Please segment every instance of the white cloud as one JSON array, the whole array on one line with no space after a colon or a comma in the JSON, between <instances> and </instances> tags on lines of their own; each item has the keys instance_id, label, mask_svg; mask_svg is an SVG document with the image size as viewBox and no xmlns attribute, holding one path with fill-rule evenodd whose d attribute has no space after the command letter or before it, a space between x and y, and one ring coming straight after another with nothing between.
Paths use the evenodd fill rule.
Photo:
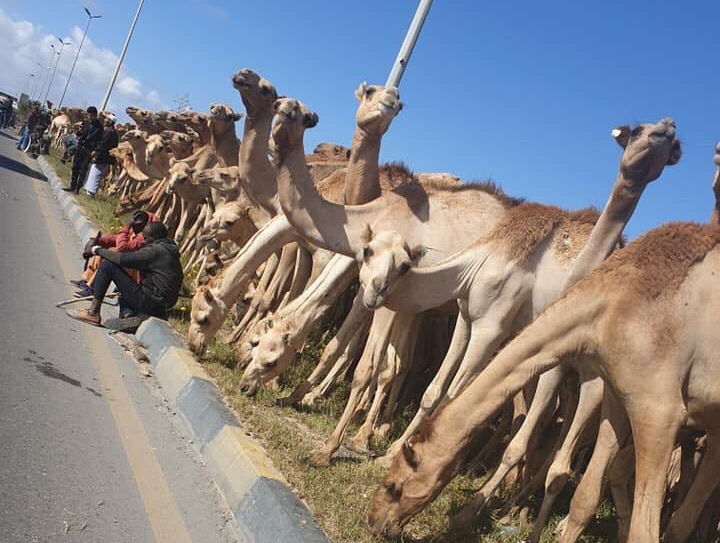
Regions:
<instances>
[{"instance_id":1,"label":"white cloud","mask_svg":"<svg viewBox=\"0 0 720 543\"><path fill-rule=\"evenodd\" d=\"M56 36L42 32L41 28L29 21L12 19L0 8L0 66L4 67L0 73L0 89L18 96L22 92L28 93L34 86L37 90L44 81L46 90L53 70L47 70L48 63L54 60L51 44L59 50L60 44ZM96 46L91 37L87 36L62 105L75 105L79 106L100 105L118 58L114 51ZM123 117L126 105L134 105L155 109L162 108L161 98L157 90L144 91L142 82L121 69L108 106ZM76 26L62 39L72 42L62 52L48 95L49 101L58 104L84 31ZM44 98L46 91L40 93L36 90L34 97Z\"/></svg>"}]
</instances>

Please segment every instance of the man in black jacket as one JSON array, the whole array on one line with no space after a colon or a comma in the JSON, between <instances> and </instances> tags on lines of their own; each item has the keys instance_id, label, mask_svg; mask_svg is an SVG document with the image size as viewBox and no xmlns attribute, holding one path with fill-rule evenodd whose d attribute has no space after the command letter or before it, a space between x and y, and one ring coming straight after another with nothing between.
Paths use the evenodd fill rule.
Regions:
<instances>
[{"instance_id":1,"label":"man in black jacket","mask_svg":"<svg viewBox=\"0 0 720 543\"><path fill-rule=\"evenodd\" d=\"M108 250L98 245L92 247L91 253L101 256L103 260L93 280L93 301L88 309L67 311L68 315L78 320L98 326L102 325L100 311L103 299L111 283L115 282L124 306L141 315L148 315L164 318L176 302L182 285L183 274L178 247L168 236L168 231L164 224L159 222L150 222L144 229L145 246L138 251L122 253ZM122 267L140 270L141 282L138 284L124 271Z\"/></svg>"},{"instance_id":2,"label":"man in black jacket","mask_svg":"<svg viewBox=\"0 0 720 543\"><path fill-rule=\"evenodd\" d=\"M92 151L96 148L101 139L103 131L102 123L99 121L97 110L94 106L89 106L86 111L88 118L78 137L78 143L73 162L71 181L71 186L63 189L68 192L72 192L79 193L80 189L83 185L87 174Z\"/></svg>"},{"instance_id":3,"label":"man in black jacket","mask_svg":"<svg viewBox=\"0 0 720 543\"><path fill-rule=\"evenodd\" d=\"M96 147L91 154L91 163L85 184L85 191L88 196L94 196L99 189L102 178L109 167L114 163L114 158L110 155L110 150L118 146L118 136L115 127L115 118L114 114L105 112L103 122L104 125L101 137Z\"/></svg>"}]
</instances>

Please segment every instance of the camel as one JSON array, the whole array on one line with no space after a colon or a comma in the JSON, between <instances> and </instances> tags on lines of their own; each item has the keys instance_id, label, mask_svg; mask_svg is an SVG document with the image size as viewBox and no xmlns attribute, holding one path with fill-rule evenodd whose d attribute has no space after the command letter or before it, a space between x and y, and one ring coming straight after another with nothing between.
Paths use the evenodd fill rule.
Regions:
<instances>
[{"instance_id":1,"label":"camel","mask_svg":"<svg viewBox=\"0 0 720 543\"><path fill-rule=\"evenodd\" d=\"M163 129L158 126L154 119L154 115L151 111L129 105L126 109L127 115L135 122L137 129L144 132L149 135L160 133Z\"/></svg>"},{"instance_id":2,"label":"camel","mask_svg":"<svg viewBox=\"0 0 720 543\"><path fill-rule=\"evenodd\" d=\"M208 342L219 329L232 304L245 289L258 267L271 255L289 243L301 240L283 214L279 214L262 227L241 250L235 261L205 287L198 290L192 302L191 321L188 333L188 343L195 352L203 352ZM396 89L362 84L355 95L360 102L356 114L356 121L364 125L356 127L350 161L344 175L339 171L318 184L318 189L329 197L331 193L339 198L342 186L347 187L359 184L380 185L377 161L381 139L400 109L401 103ZM362 190L366 193L380 193L380 187Z\"/></svg>"},{"instance_id":3,"label":"camel","mask_svg":"<svg viewBox=\"0 0 720 543\"><path fill-rule=\"evenodd\" d=\"M235 123L241 119L242 115L234 112L230 106L221 104L212 104L210 108L210 112L208 125L210 129L211 135L210 144L216 152L218 165L222 167L238 165L239 145L235 132Z\"/></svg>"},{"instance_id":4,"label":"camel","mask_svg":"<svg viewBox=\"0 0 720 543\"><path fill-rule=\"evenodd\" d=\"M500 405L533 377L572 358L601 374L629 416L635 450L635 491L628 540L641 543L659 542L660 512L664 497L666 473L678 429L684 425L708 432L708 454L714 447L717 434L717 418L713 412L720 393L706 377L713 374L718 342L713 319L720 305L720 298L712 287L720 266L720 231L716 224L673 223L654 229L610 257L602 266L576 284L498 354L494 362L455 399L443 407L411 438L395 460L374 500L368 517L375 533L399 534L402 526L440 492L462 460L462 449L478 428L485 424ZM698 510L718 482L717 456L713 453L701 466L684 501ZM684 541L691 511L681 506L668 527L666 541Z\"/></svg>"},{"instance_id":5,"label":"camel","mask_svg":"<svg viewBox=\"0 0 720 543\"><path fill-rule=\"evenodd\" d=\"M193 150L198 138L197 133L193 135L183 132L168 130L163 130L160 134L164 142L172 151L174 158L178 160L189 157L193 152Z\"/></svg>"}]
</instances>

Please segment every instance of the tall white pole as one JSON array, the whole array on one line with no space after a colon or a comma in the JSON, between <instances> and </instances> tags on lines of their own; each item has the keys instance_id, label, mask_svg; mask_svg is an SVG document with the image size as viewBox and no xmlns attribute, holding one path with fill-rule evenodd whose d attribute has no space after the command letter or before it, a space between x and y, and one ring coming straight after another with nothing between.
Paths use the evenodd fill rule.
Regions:
<instances>
[{"instance_id":1,"label":"tall white pole","mask_svg":"<svg viewBox=\"0 0 720 543\"><path fill-rule=\"evenodd\" d=\"M51 54L45 74L43 76L42 82L38 90L38 93L36 97L39 100L43 92L44 87L46 82L47 82L51 67L52 67L52 62L55 56L55 49L54 44L50 44L51 50Z\"/></svg>"},{"instance_id":2,"label":"tall white pole","mask_svg":"<svg viewBox=\"0 0 720 543\"><path fill-rule=\"evenodd\" d=\"M72 42L65 42L59 38L58 39L61 43L61 48L57 55L58 57L52 72L52 75L43 102L46 103L54 79L58 64L59 64L61 56L65 46L70 44Z\"/></svg>"},{"instance_id":3,"label":"tall white pole","mask_svg":"<svg viewBox=\"0 0 720 543\"><path fill-rule=\"evenodd\" d=\"M420 0L418 7L409 28L392 68L385 85L387 87L398 87L402 78L428 13L432 4L432 0Z\"/></svg>"},{"instance_id":4,"label":"tall white pole","mask_svg":"<svg viewBox=\"0 0 720 543\"><path fill-rule=\"evenodd\" d=\"M104 111L108 102L114 85L119 72L134 31L137 22L145 0L140 0L133 20L130 29L119 58L114 72L99 111Z\"/></svg>"},{"instance_id":5,"label":"tall white pole","mask_svg":"<svg viewBox=\"0 0 720 543\"><path fill-rule=\"evenodd\" d=\"M85 40L86 38L91 21L96 18L102 17L98 15L92 15L90 11L86 8L84 8L88 16L88 20L85 28L84 33L77 51L63 91L62 95L58 104L58 110L62 105L71 79L77 62Z\"/></svg>"}]
</instances>

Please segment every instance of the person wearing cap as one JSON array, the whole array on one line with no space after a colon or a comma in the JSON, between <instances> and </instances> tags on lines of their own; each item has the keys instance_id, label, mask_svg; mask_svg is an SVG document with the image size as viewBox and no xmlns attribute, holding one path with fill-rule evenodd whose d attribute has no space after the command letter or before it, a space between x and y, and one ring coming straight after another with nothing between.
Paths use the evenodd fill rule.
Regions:
<instances>
[{"instance_id":1,"label":"person wearing cap","mask_svg":"<svg viewBox=\"0 0 720 543\"><path fill-rule=\"evenodd\" d=\"M99 121L97 110L93 105L86 109L87 119L78 137L78 142L73 162L71 181L71 186L63 189L68 192L72 192L79 193L80 189L83 185L87 174L90 161L91 152L97 147L103 133L103 124Z\"/></svg>"},{"instance_id":2,"label":"person wearing cap","mask_svg":"<svg viewBox=\"0 0 720 543\"><path fill-rule=\"evenodd\" d=\"M105 113L103 121L103 130L99 141L96 147L92 152L90 157L91 163L85 184L85 190L87 195L91 197L95 196L100 187L101 180L109 167L114 163L114 159L110 153L110 150L118 146L118 137L115 127L115 116L111 113Z\"/></svg>"}]
</instances>

